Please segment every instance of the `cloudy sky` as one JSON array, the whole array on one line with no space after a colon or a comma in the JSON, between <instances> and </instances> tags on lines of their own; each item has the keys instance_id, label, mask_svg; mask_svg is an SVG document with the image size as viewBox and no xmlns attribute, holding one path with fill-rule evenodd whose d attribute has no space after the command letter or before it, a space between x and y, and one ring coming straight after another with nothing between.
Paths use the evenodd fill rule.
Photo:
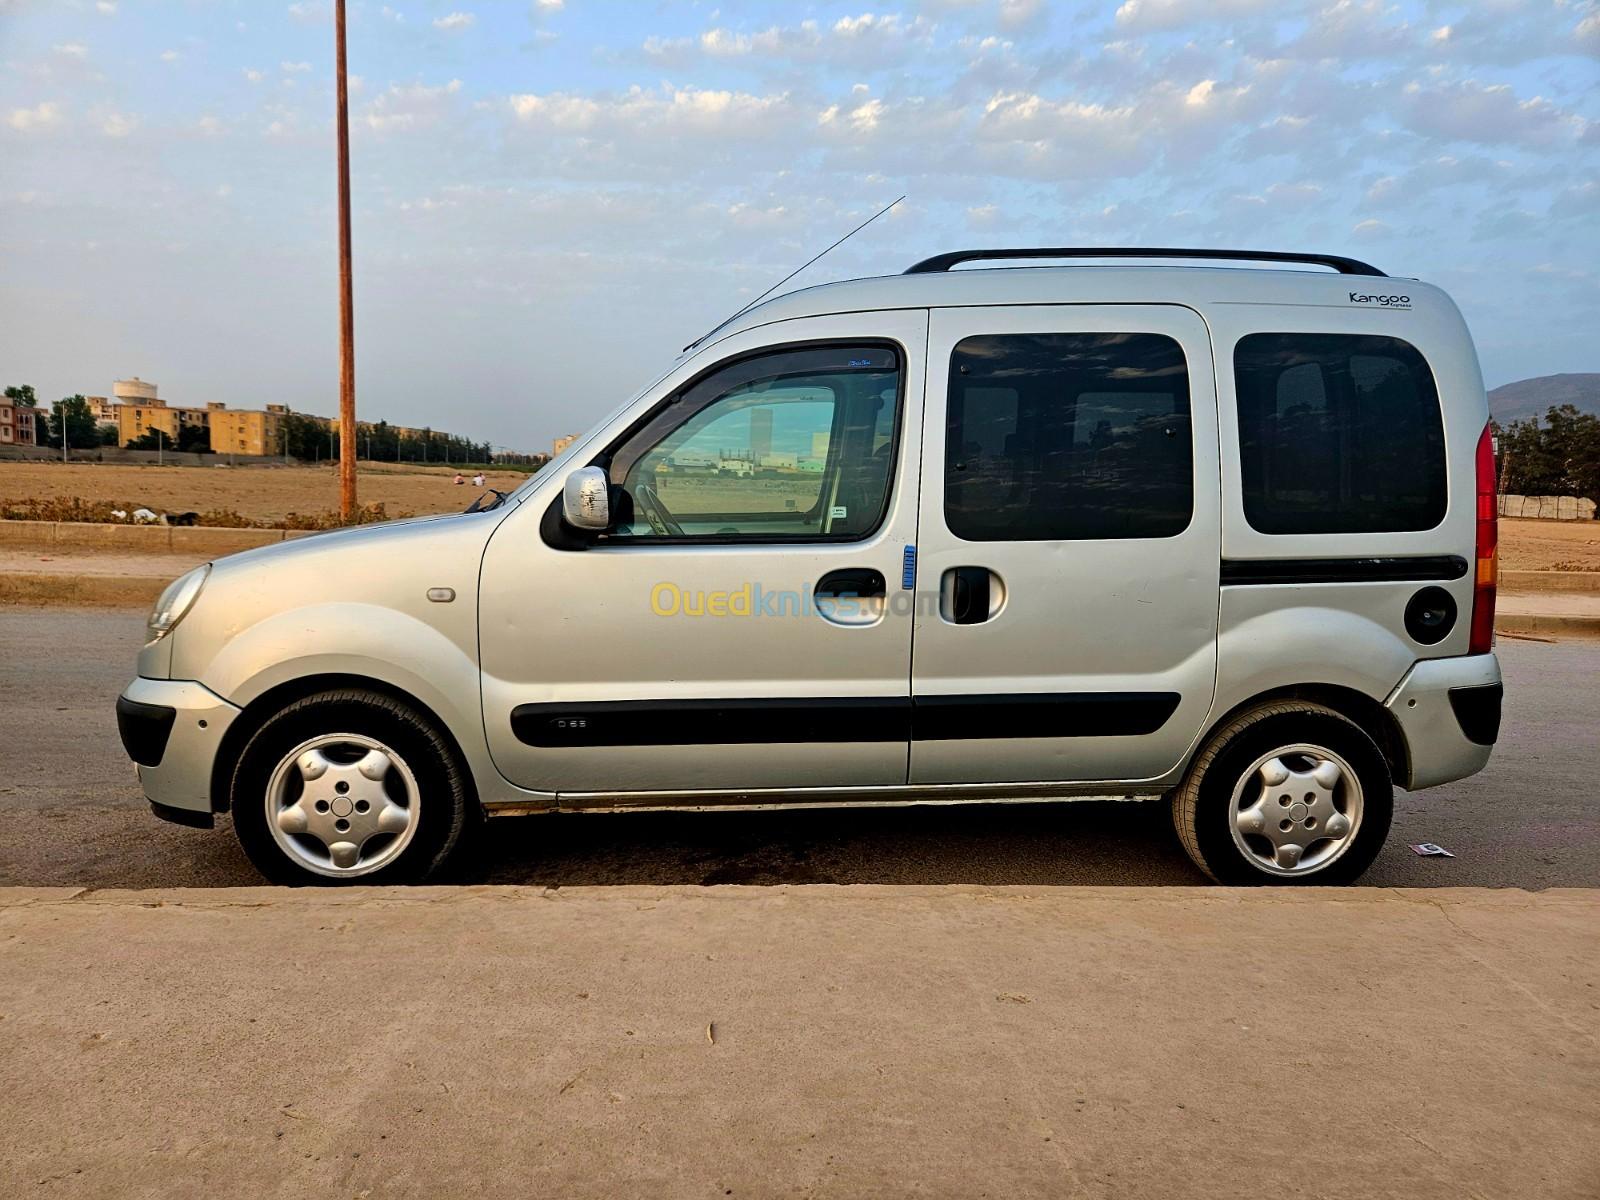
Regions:
<instances>
[{"instance_id":1,"label":"cloudy sky","mask_svg":"<svg viewBox=\"0 0 1600 1200\"><path fill-rule=\"evenodd\" d=\"M1167 244L1332 250L1445 285L1467 313L1491 386L1538 373L1600 370L1600 9L1596 0L1480 0L1476 3L1298 0L938 0L883 9L848 4L678 4L588 0L353 0L350 9L358 387L363 416L441 427L527 449L585 426L651 377L681 346L898 194L909 201L793 284L896 270L931 252L968 245ZM0 0L0 377L35 383L46 400L138 373L176 402L287 403L308 411L336 411L336 296L330 3L208 0Z\"/></svg>"}]
</instances>

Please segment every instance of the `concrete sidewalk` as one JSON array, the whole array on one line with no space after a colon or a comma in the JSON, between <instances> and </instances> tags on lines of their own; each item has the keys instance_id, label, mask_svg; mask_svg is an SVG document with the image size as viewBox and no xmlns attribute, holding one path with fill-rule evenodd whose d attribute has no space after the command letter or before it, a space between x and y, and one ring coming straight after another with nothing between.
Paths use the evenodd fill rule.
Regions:
<instances>
[{"instance_id":1,"label":"concrete sidewalk","mask_svg":"<svg viewBox=\"0 0 1600 1200\"><path fill-rule=\"evenodd\" d=\"M12 1193L46 1196L1131 1196L1594 1197L1600 1185L1600 892L899 887L624 888L110 892L0 889L1 1176Z\"/></svg>"}]
</instances>

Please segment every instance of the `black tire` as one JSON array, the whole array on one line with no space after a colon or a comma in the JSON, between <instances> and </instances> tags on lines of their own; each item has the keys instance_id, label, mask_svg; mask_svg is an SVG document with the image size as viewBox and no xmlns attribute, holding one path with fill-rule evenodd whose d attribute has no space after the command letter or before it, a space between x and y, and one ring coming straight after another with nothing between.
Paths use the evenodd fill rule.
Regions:
<instances>
[{"instance_id":1,"label":"black tire","mask_svg":"<svg viewBox=\"0 0 1600 1200\"><path fill-rule=\"evenodd\" d=\"M1213 880L1228 885L1280 884L1324 886L1349 884L1361 876L1378 855L1389 833L1393 810L1393 785L1387 762L1372 738L1359 726L1331 708L1303 701L1269 702L1238 715L1216 732L1198 754L1172 800L1172 816L1178 836L1193 862ZM1280 876L1265 870L1236 846L1231 829L1234 789L1259 756L1298 743L1322 747L1342 757L1355 774L1362 790L1363 812L1352 839L1344 852L1325 866L1300 875Z\"/></svg>"},{"instance_id":2,"label":"black tire","mask_svg":"<svg viewBox=\"0 0 1600 1200\"><path fill-rule=\"evenodd\" d=\"M292 702L266 720L245 745L230 782L230 798L234 825L245 854L269 881L281 885L401 884L422 882L438 872L461 851L478 819L478 808L469 775L450 744L433 723L401 700L363 689L340 689L317 693ZM291 751L312 738L336 733L361 735L378 741L401 757L416 779L418 792L417 827L404 851L376 871L347 878L321 875L298 862L278 844L268 826L267 788L275 768Z\"/></svg>"}]
</instances>

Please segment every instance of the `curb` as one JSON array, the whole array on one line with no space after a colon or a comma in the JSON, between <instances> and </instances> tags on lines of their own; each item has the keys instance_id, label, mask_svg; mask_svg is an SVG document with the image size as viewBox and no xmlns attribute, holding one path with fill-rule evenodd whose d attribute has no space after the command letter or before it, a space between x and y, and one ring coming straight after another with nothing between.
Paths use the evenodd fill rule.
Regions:
<instances>
[{"instance_id":1,"label":"curb","mask_svg":"<svg viewBox=\"0 0 1600 1200\"><path fill-rule=\"evenodd\" d=\"M223 555L310 535L316 531L273 529L240 529L200 526L126 525L80 522L0 520L0 546L51 546L125 550L144 553L195 552L210 556Z\"/></svg>"},{"instance_id":2,"label":"curb","mask_svg":"<svg viewBox=\"0 0 1600 1200\"><path fill-rule=\"evenodd\" d=\"M1536 614L1496 613L1495 633L1534 635L1560 635L1570 637L1600 637L1600 616L1552 615Z\"/></svg>"},{"instance_id":3,"label":"curb","mask_svg":"<svg viewBox=\"0 0 1600 1200\"><path fill-rule=\"evenodd\" d=\"M1508 592L1527 593L1600 593L1600 571L1510 570L1499 572L1499 586Z\"/></svg>"}]
</instances>

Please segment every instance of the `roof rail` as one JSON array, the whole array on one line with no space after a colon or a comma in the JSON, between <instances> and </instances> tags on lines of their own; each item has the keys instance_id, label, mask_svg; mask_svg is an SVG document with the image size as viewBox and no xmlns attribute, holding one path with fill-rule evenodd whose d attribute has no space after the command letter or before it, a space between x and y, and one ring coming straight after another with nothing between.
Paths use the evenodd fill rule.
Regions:
<instances>
[{"instance_id":1,"label":"roof rail","mask_svg":"<svg viewBox=\"0 0 1600 1200\"><path fill-rule=\"evenodd\" d=\"M1206 249L1105 247L1042 247L1036 248L975 249L949 252L924 259L906 270L905 274L946 272L964 262L1016 259L1074 258L1188 258L1317 264L1331 267L1341 274L1386 277L1385 273L1366 263L1346 257L1324 254Z\"/></svg>"}]
</instances>

